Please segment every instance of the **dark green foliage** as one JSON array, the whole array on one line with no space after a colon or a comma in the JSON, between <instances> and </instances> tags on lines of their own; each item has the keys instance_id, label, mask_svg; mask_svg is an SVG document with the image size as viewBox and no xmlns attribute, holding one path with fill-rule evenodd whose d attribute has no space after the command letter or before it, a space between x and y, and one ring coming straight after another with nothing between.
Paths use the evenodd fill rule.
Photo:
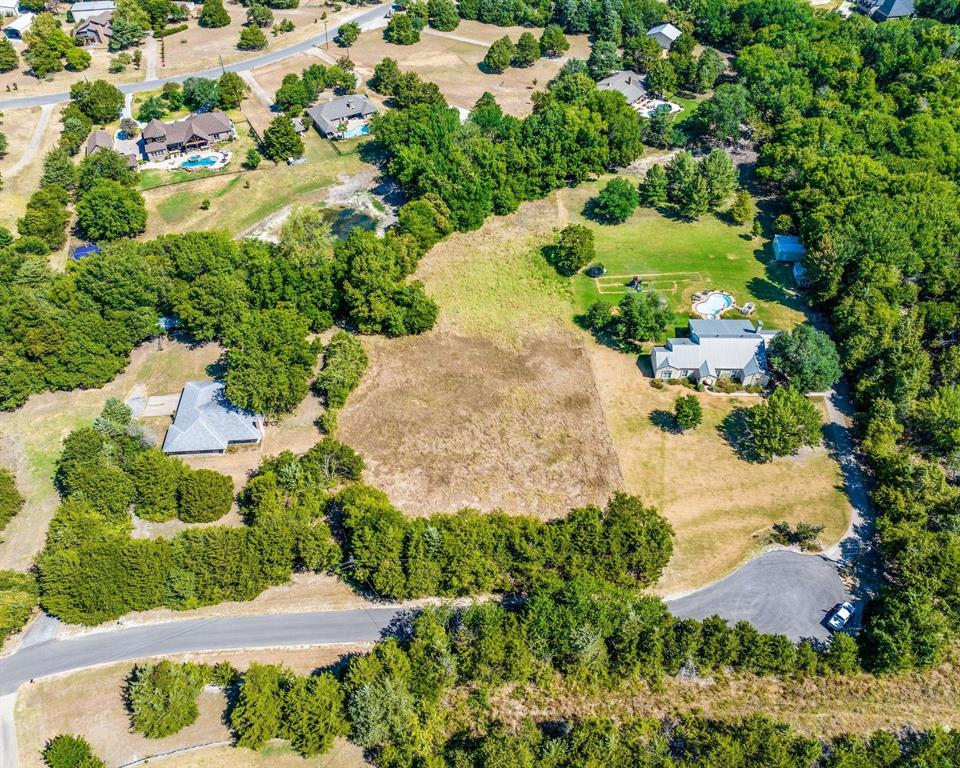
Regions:
<instances>
[{"instance_id":1,"label":"dark green foliage","mask_svg":"<svg viewBox=\"0 0 960 768\"><path fill-rule=\"evenodd\" d=\"M696 395L681 395L676 400L674 404L674 419L681 431L691 430L698 426L702 421L702 407L699 400Z\"/></svg>"},{"instance_id":2,"label":"dark green foliage","mask_svg":"<svg viewBox=\"0 0 960 768\"><path fill-rule=\"evenodd\" d=\"M119 116L124 103L124 96L116 87L101 79L92 82L82 81L72 84L70 91L71 100L92 122L103 124L110 122Z\"/></svg>"},{"instance_id":3,"label":"dark green foliage","mask_svg":"<svg viewBox=\"0 0 960 768\"><path fill-rule=\"evenodd\" d=\"M441 31L453 31L459 24L460 18L457 12L457 7L453 0L428 0L427 5L429 23L431 27Z\"/></svg>"},{"instance_id":4,"label":"dark green foliage","mask_svg":"<svg viewBox=\"0 0 960 768\"><path fill-rule=\"evenodd\" d=\"M494 41L488 50L482 62L485 69L490 72L499 74L503 72L510 66L514 59L515 55L515 48L509 37L504 36Z\"/></svg>"},{"instance_id":5,"label":"dark green foliage","mask_svg":"<svg viewBox=\"0 0 960 768\"><path fill-rule=\"evenodd\" d=\"M143 519L154 521L162 521L172 519L178 515L178 490L182 477L187 469L179 459L163 454L158 448L152 448L137 455L130 464L129 472L134 486L134 502L136 514Z\"/></svg>"},{"instance_id":6,"label":"dark green foliage","mask_svg":"<svg viewBox=\"0 0 960 768\"><path fill-rule=\"evenodd\" d=\"M542 55L550 57L556 57L561 55L569 49L569 43L563 33L563 29L558 24L549 24L544 30L539 41Z\"/></svg>"},{"instance_id":7,"label":"dark green foliage","mask_svg":"<svg viewBox=\"0 0 960 768\"><path fill-rule=\"evenodd\" d=\"M95 755L89 743L80 736L66 735L59 735L49 741L45 746L43 752L43 760L48 768L106 768L106 764Z\"/></svg>"},{"instance_id":8,"label":"dark green foliage","mask_svg":"<svg viewBox=\"0 0 960 768\"><path fill-rule=\"evenodd\" d=\"M283 724L281 733L301 755L310 756L326 753L330 750L334 738L346 735L350 729L344 713L343 692L337 679L327 672L322 674L294 678L284 688L281 714Z\"/></svg>"},{"instance_id":9,"label":"dark green foliage","mask_svg":"<svg viewBox=\"0 0 960 768\"><path fill-rule=\"evenodd\" d=\"M19 55L9 39L4 36L0 41L0 72L8 72L16 69L19 64Z\"/></svg>"},{"instance_id":10,"label":"dark green foliage","mask_svg":"<svg viewBox=\"0 0 960 768\"><path fill-rule=\"evenodd\" d=\"M178 497L177 515L183 522L210 522L221 518L230 510L234 494L232 481L230 477L208 469L186 470L181 475L178 487Z\"/></svg>"},{"instance_id":11,"label":"dark green foliage","mask_svg":"<svg viewBox=\"0 0 960 768\"><path fill-rule=\"evenodd\" d=\"M340 26L338 32L336 40L338 45L342 47L349 47L353 45L359 37L360 33L360 28L358 24L354 22L348 22Z\"/></svg>"},{"instance_id":12,"label":"dark green foliage","mask_svg":"<svg viewBox=\"0 0 960 768\"><path fill-rule=\"evenodd\" d=\"M8 570L0 570L0 645L10 635L20 630L30 618L37 603L38 593L38 587L34 574Z\"/></svg>"},{"instance_id":13,"label":"dark green foliage","mask_svg":"<svg viewBox=\"0 0 960 768\"><path fill-rule=\"evenodd\" d=\"M651 207L656 207L667 202L667 193L668 183L666 174L662 166L658 165L654 165L647 172L639 188L641 202L645 205Z\"/></svg>"},{"instance_id":14,"label":"dark green foliage","mask_svg":"<svg viewBox=\"0 0 960 768\"><path fill-rule=\"evenodd\" d=\"M589 227L574 224L566 227L559 232L556 242L544 248L544 255L549 262L561 275L568 276L574 275L593 260L595 256L593 231Z\"/></svg>"},{"instance_id":15,"label":"dark green foliage","mask_svg":"<svg viewBox=\"0 0 960 768\"><path fill-rule=\"evenodd\" d=\"M793 331L779 333L773 338L768 346L768 357L772 369L782 381L802 393L825 391L837 383L841 376L840 361L835 345L827 334L814 328L809 324L797 326Z\"/></svg>"},{"instance_id":16,"label":"dark green foliage","mask_svg":"<svg viewBox=\"0 0 960 768\"><path fill-rule=\"evenodd\" d=\"M592 198L588 205L589 213L601 221L609 223L622 223L633 213L639 203L637 188L628 180L621 177L616 177L608 182L596 197Z\"/></svg>"},{"instance_id":17,"label":"dark green foliage","mask_svg":"<svg viewBox=\"0 0 960 768\"><path fill-rule=\"evenodd\" d=\"M43 175L40 183L41 187L51 185L70 190L77 185L77 169L71 159L69 154L65 149L58 147L48 153L45 157L43 163Z\"/></svg>"},{"instance_id":18,"label":"dark green foliage","mask_svg":"<svg viewBox=\"0 0 960 768\"><path fill-rule=\"evenodd\" d=\"M267 28L274 24L274 15L271 9L260 3L254 2L247 6L247 24L254 25L263 28ZM342 33L343 27L340 28Z\"/></svg>"},{"instance_id":19,"label":"dark green foliage","mask_svg":"<svg viewBox=\"0 0 960 768\"><path fill-rule=\"evenodd\" d=\"M198 77L188 77L183 84L182 92L172 90L164 92L164 96L171 104L171 108L178 108L174 106L179 98L183 105L195 111L201 111L215 108L220 102L219 87L216 80Z\"/></svg>"},{"instance_id":20,"label":"dark green foliage","mask_svg":"<svg viewBox=\"0 0 960 768\"><path fill-rule=\"evenodd\" d=\"M264 154L270 159L278 162L301 156L304 151L303 141L297 133L290 118L285 115L278 115L264 132L263 139Z\"/></svg>"},{"instance_id":21,"label":"dark green foliage","mask_svg":"<svg viewBox=\"0 0 960 768\"><path fill-rule=\"evenodd\" d=\"M222 0L204 0L199 20L199 24L204 27L215 28L225 27L230 24L230 17L223 4Z\"/></svg>"},{"instance_id":22,"label":"dark green foliage","mask_svg":"<svg viewBox=\"0 0 960 768\"><path fill-rule=\"evenodd\" d=\"M97 241L130 237L143 232L146 227L146 212L144 199L138 190L131 188L111 179L100 179L78 199L76 209L78 225L89 239Z\"/></svg>"},{"instance_id":23,"label":"dark green foliage","mask_svg":"<svg viewBox=\"0 0 960 768\"><path fill-rule=\"evenodd\" d=\"M101 149L83 159L75 173L77 189L80 196L90 191L97 182L102 179L107 179L115 181L127 187L133 187L137 181L137 170L131 170L125 158L117 152L106 149Z\"/></svg>"},{"instance_id":24,"label":"dark green foliage","mask_svg":"<svg viewBox=\"0 0 960 768\"><path fill-rule=\"evenodd\" d=\"M133 730L149 738L162 738L176 733L196 721L199 714L197 703L198 698L208 680L208 671L200 665L192 663L177 664L164 660L154 664L150 663L135 667L128 682L126 694L131 716Z\"/></svg>"},{"instance_id":25,"label":"dark green foliage","mask_svg":"<svg viewBox=\"0 0 960 768\"><path fill-rule=\"evenodd\" d=\"M280 686L291 677L280 666L252 663L244 675L237 702L230 714L230 723L237 735L237 746L257 749L268 741L280 736L283 707L283 695Z\"/></svg>"},{"instance_id":26,"label":"dark green foliage","mask_svg":"<svg viewBox=\"0 0 960 768\"><path fill-rule=\"evenodd\" d=\"M150 120L162 118L168 111L167 104L161 97L155 96L151 96L144 101L140 106L136 114L137 121L145 122L149 122Z\"/></svg>"},{"instance_id":27,"label":"dark green foliage","mask_svg":"<svg viewBox=\"0 0 960 768\"><path fill-rule=\"evenodd\" d=\"M17 489L14 474L5 468L0 468L0 533L4 529L11 519L23 508L24 500Z\"/></svg>"},{"instance_id":28,"label":"dark green foliage","mask_svg":"<svg viewBox=\"0 0 960 768\"><path fill-rule=\"evenodd\" d=\"M335 413L345 404L348 396L359 383L368 364L369 360L362 343L358 338L339 330L331 339L324 352L324 364L314 383L314 389L324 400L327 411Z\"/></svg>"},{"instance_id":29,"label":"dark green foliage","mask_svg":"<svg viewBox=\"0 0 960 768\"><path fill-rule=\"evenodd\" d=\"M514 65L520 67L527 67L532 65L541 55L540 42L529 32L525 32L520 35L514 50Z\"/></svg>"},{"instance_id":30,"label":"dark green foliage","mask_svg":"<svg viewBox=\"0 0 960 768\"><path fill-rule=\"evenodd\" d=\"M668 325L673 320L673 313L661 295L650 291L639 292L629 291L618 304L618 313L611 318L604 330L622 343L628 345L644 341L656 340L664 334Z\"/></svg>"},{"instance_id":31,"label":"dark green foliage","mask_svg":"<svg viewBox=\"0 0 960 768\"><path fill-rule=\"evenodd\" d=\"M238 109L249 89L249 87L239 75L233 72L225 72L220 77L217 82L219 93L219 106L223 109Z\"/></svg>"},{"instance_id":32,"label":"dark green foliage","mask_svg":"<svg viewBox=\"0 0 960 768\"><path fill-rule=\"evenodd\" d=\"M816 406L802 394L791 388L779 388L766 401L748 410L746 441L760 461L770 461L773 457L792 455L802 447L819 445L822 439L822 416Z\"/></svg>"},{"instance_id":33,"label":"dark green foliage","mask_svg":"<svg viewBox=\"0 0 960 768\"><path fill-rule=\"evenodd\" d=\"M17 223L18 232L23 237L37 237L51 249L59 249L66 240L66 227L70 217L67 207L69 195L65 188L49 185L40 187L28 200L24 216Z\"/></svg>"},{"instance_id":34,"label":"dark green foliage","mask_svg":"<svg viewBox=\"0 0 960 768\"><path fill-rule=\"evenodd\" d=\"M609 40L600 39L594 41L591 50L587 65L590 76L595 80L601 80L620 68L621 63L615 43Z\"/></svg>"},{"instance_id":35,"label":"dark green foliage","mask_svg":"<svg viewBox=\"0 0 960 768\"><path fill-rule=\"evenodd\" d=\"M253 26L246 26L241 29L239 39L236 47L241 50L261 50L267 47L267 40L265 35L259 27Z\"/></svg>"},{"instance_id":36,"label":"dark green foliage","mask_svg":"<svg viewBox=\"0 0 960 768\"><path fill-rule=\"evenodd\" d=\"M409 13L398 13L391 17L383 33L384 39L392 43L400 45L411 45L417 43L420 38L420 32L418 27L413 23L413 19Z\"/></svg>"}]
</instances>

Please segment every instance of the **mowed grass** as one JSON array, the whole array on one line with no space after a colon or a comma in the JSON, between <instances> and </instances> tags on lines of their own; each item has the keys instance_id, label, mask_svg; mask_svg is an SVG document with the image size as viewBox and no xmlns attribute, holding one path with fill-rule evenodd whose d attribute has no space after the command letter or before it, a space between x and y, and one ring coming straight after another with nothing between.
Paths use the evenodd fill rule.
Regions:
<instances>
[{"instance_id":1,"label":"mowed grass","mask_svg":"<svg viewBox=\"0 0 960 768\"><path fill-rule=\"evenodd\" d=\"M147 237L199 229L225 229L237 236L290 203L298 202L318 202L323 190L335 183L340 174L358 172L364 165L357 152L339 154L328 142L311 131L305 135L307 162L300 165L275 164L265 159L257 171L246 173L223 173L146 191L148 223ZM252 141L242 134L237 140L224 146L235 154L230 164L237 169ZM201 210L200 206L205 199L210 201L209 210Z\"/></svg>"},{"instance_id":2,"label":"mowed grass","mask_svg":"<svg viewBox=\"0 0 960 768\"><path fill-rule=\"evenodd\" d=\"M588 225L595 232L596 260L606 267L607 275L594 280L582 273L573 280L574 294L581 311L598 300L616 304L627 290L626 283L636 274L649 286L663 295L678 314L678 326L690 314L692 294L705 288L730 291L739 305L749 302L757 304L755 319L762 320L768 328L790 328L804 320L804 307L793 289L790 267L774 262L769 240L747 238L749 228L730 224L712 215L690 222L666 216L655 210L641 207L624 223L615 225L600 224L582 217L583 204L603 186L599 181L568 192L571 220ZM730 310L725 317L738 318L737 310Z\"/></svg>"},{"instance_id":3,"label":"mowed grass","mask_svg":"<svg viewBox=\"0 0 960 768\"><path fill-rule=\"evenodd\" d=\"M838 465L823 447L761 465L740 460L721 433L721 421L737 406L753 406L755 398L727 398L705 393L696 394L703 408L703 424L683 435L664 430L654 422L668 421L677 397L692 391L677 385L655 390L637 366L637 359L605 348L593 347L593 369L610 434L620 459L626 489L657 507L671 523L675 532L674 555L657 588L663 595L677 595L712 583L738 567L766 543L772 524L785 519L792 524L802 521L825 526L819 540L827 547L838 540L846 529L850 514L849 502L841 490L843 479Z\"/></svg>"}]
</instances>

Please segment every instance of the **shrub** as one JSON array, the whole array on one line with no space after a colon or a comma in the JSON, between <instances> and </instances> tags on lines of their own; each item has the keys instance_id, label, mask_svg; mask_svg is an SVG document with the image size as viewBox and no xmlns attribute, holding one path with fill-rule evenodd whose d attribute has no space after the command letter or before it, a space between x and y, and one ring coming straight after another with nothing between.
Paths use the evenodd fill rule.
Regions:
<instances>
[{"instance_id":1,"label":"shrub","mask_svg":"<svg viewBox=\"0 0 960 768\"><path fill-rule=\"evenodd\" d=\"M674 409L674 418L679 428L684 431L698 427L702 421L702 407L698 398L694 395L682 395L675 400Z\"/></svg>"},{"instance_id":2,"label":"shrub","mask_svg":"<svg viewBox=\"0 0 960 768\"><path fill-rule=\"evenodd\" d=\"M4 468L0 468L0 533L4 529L11 519L23 508L24 500L16 486L15 478L12 472Z\"/></svg>"},{"instance_id":3,"label":"shrub","mask_svg":"<svg viewBox=\"0 0 960 768\"><path fill-rule=\"evenodd\" d=\"M38 586L32 573L26 573L9 570L0 570L0 646L9 635L20 630L26 623L32 614L33 610L37 603L38 591Z\"/></svg>"},{"instance_id":4,"label":"shrub","mask_svg":"<svg viewBox=\"0 0 960 768\"><path fill-rule=\"evenodd\" d=\"M43 760L49 768L105 768L105 763L95 755L89 743L81 737L70 735L59 735L48 742L43 751Z\"/></svg>"},{"instance_id":5,"label":"shrub","mask_svg":"<svg viewBox=\"0 0 960 768\"><path fill-rule=\"evenodd\" d=\"M594 241L594 233L589 227L574 224L568 226L561 230L555 243L545 249L545 256L549 262L560 274L568 277L574 275L593 260L595 256Z\"/></svg>"},{"instance_id":6,"label":"shrub","mask_svg":"<svg viewBox=\"0 0 960 768\"><path fill-rule=\"evenodd\" d=\"M369 360L362 343L358 338L343 331L338 331L332 338L325 351L323 367L313 386L318 395L323 397L328 411L336 411L343 407L350 393L359 383L368 364Z\"/></svg>"},{"instance_id":7,"label":"shrub","mask_svg":"<svg viewBox=\"0 0 960 768\"><path fill-rule=\"evenodd\" d=\"M636 187L628 180L620 177L616 177L608 182L597 196L590 201L589 208L591 215L604 222L611 223L620 223L626 220L634 211L639 204L639 199Z\"/></svg>"},{"instance_id":8,"label":"shrub","mask_svg":"<svg viewBox=\"0 0 960 768\"><path fill-rule=\"evenodd\" d=\"M200 665L191 663L178 664L165 660L155 664L150 663L135 667L128 683L127 699L132 715L133 729L149 738L161 738L174 734L196 721L199 714L197 700L208 678L207 670Z\"/></svg>"},{"instance_id":9,"label":"shrub","mask_svg":"<svg viewBox=\"0 0 960 768\"><path fill-rule=\"evenodd\" d=\"M208 522L219 519L229 511L233 501L233 484L230 477L208 469L186 471L182 476L178 492L178 517L185 522Z\"/></svg>"}]
</instances>

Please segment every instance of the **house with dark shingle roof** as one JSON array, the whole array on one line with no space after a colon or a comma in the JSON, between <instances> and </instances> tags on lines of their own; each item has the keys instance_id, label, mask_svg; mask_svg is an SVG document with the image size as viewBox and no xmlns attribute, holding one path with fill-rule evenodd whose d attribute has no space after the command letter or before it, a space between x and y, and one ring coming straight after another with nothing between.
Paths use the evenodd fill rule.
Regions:
<instances>
[{"instance_id":1,"label":"house with dark shingle roof","mask_svg":"<svg viewBox=\"0 0 960 768\"><path fill-rule=\"evenodd\" d=\"M131 140L121 141L115 141L113 137L109 132L97 129L93 131L88 138L85 147L85 155L88 156L99 150L110 150L115 151L126 159L128 166L132 169L136 169L139 161L139 153L136 142Z\"/></svg>"},{"instance_id":2,"label":"house with dark shingle roof","mask_svg":"<svg viewBox=\"0 0 960 768\"><path fill-rule=\"evenodd\" d=\"M142 137L145 154L149 160L160 160L171 154L207 149L215 144L235 138L235 127L227 115L221 111L193 114L174 122L163 122L156 118L152 120L143 128Z\"/></svg>"},{"instance_id":3,"label":"house with dark shingle roof","mask_svg":"<svg viewBox=\"0 0 960 768\"><path fill-rule=\"evenodd\" d=\"M307 114L311 119L319 132L327 138L342 138L354 128L358 128L371 116L377 114L378 110L368 98L362 95L354 94L339 97L323 104L312 106L306 110ZM348 129L345 133L341 127L346 124Z\"/></svg>"},{"instance_id":4,"label":"house with dark shingle roof","mask_svg":"<svg viewBox=\"0 0 960 768\"><path fill-rule=\"evenodd\" d=\"M81 21L74 30L74 38L85 46L108 45L113 34L112 27L113 12L108 10Z\"/></svg>"},{"instance_id":5,"label":"house with dark shingle roof","mask_svg":"<svg viewBox=\"0 0 960 768\"><path fill-rule=\"evenodd\" d=\"M651 363L654 377L660 379L688 378L692 381L711 385L721 378L729 378L746 386L757 384L764 386L770 381L767 368L766 346L779 331L763 331L761 322L755 327L750 320L722 320L689 320L689 337L668 339L666 345L654 347L651 354Z\"/></svg>"},{"instance_id":6,"label":"house with dark shingle roof","mask_svg":"<svg viewBox=\"0 0 960 768\"><path fill-rule=\"evenodd\" d=\"M212 381L187 382L181 394L173 425L167 430L162 449L165 454L222 454L232 447L259 445L263 437L263 417L258 414L253 414L230 403L224 395L224 384Z\"/></svg>"},{"instance_id":7,"label":"house with dark shingle roof","mask_svg":"<svg viewBox=\"0 0 960 768\"><path fill-rule=\"evenodd\" d=\"M620 71L612 74L596 83L598 90L612 90L621 93L624 97L628 105L632 105L647 96L644 80L642 76L630 71Z\"/></svg>"}]
</instances>

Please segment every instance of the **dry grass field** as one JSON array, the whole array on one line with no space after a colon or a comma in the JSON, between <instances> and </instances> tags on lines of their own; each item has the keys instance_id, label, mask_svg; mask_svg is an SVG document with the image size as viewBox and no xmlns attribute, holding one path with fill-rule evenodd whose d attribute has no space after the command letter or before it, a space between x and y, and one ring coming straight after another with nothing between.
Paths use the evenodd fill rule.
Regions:
<instances>
[{"instance_id":1,"label":"dry grass field","mask_svg":"<svg viewBox=\"0 0 960 768\"><path fill-rule=\"evenodd\" d=\"M6 97L13 98L35 96L69 91L71 85L86 79L90 81L104 79L116 85L139 82L145 78L145 64L138 70L131 65L122 73L113 74L108 72L110 61L113 56L104 48L86 48L92 59L90 67L80 72L73 72L65 70L56 73L42 80L27 74L21 57L20 67L5 73L0 73L0 92L7 94L6 87L16 85L16 92L12 92ZM70 29L70 25L64 24L65 28Z\"/></svg>"},{"instance_id":2,"label":"dry grass field","mask_svg":"<svg viewBox=\"0 0 960 768\"><path fill-rule=\"evenodd\" d=\"M416 71L424 80L436 83L451 105L470 109L485 91L492 93L506 113L518 116L528 114L532 109L531 97L535 90L543 89L548 81L557 74L566 59L541 59L529 68L512 67L501 74L487 74L478 67L494 39L507 35L515 42L523 31L529 31L539 37L541 29L516 27L504 28L473 21L464 21L453 31L447 34L425 29L418 43L410 46L399 46L383 41L382 30L372 30L362 34L356 44L348 50L361 75L369 76L378 62L387 56L396 59L402 71ZM567 56L586 58L589 53L589 44L585 36L570 36L571 48ZM331 47L329 53L335 57L338 53Z\"/></svg>"},{"instance_id":3,"label":"dry grass field","mask_svg":"<svg viewBox=\"0 0 960 768\"><path fill-rule=\"evenodd\" d=\"M40 122L41 108L35 107L3 110L1 130L7 137L7 154L0 159L0 174L3 178L3 186L0 192L0 225L15 233L17 219L23 216L28 199L38 187L42 173L43 156L57 144L61 128L59 108L54 108L35 152L29 152L31 142ZM9 175L9 171L18 164L28 151L30 160L14 175Z\"/></svg>"},{"instance_id":4,"label":"dry grass field","mask_svg":"<svg viewBox=\"0 0 960 768\"><path fill-rule=\"evenodd\" d=\"M160 739L148 739L131 731L129 714L124 703L124 687L134 663L124 662L39 681L22 687L18 696L15 714L21 768L42 768L41 752L46 740L60 733L82 734L108 766L116 766L146 758L166 766L243 766L269 768L328 766L350 767L364 765L359 749L339 739L331 753L312 760L303 759L284 745L270 743L259 753L225 746L231 739L231 731L222 718L226 705L223 693L214 689L206 689L199 698L200 716L194 724L171 736ZM283 663L299 674L306 674L336 662L346 654L367 651L369 646L360 644L274 651L188 654L170 657L181 662L187 660L213 664L226 660L242 671L252 662ZM209 744L219 744L224 746L173 755L159 759L152 756Z\"/></svg>"}]
</instances>

